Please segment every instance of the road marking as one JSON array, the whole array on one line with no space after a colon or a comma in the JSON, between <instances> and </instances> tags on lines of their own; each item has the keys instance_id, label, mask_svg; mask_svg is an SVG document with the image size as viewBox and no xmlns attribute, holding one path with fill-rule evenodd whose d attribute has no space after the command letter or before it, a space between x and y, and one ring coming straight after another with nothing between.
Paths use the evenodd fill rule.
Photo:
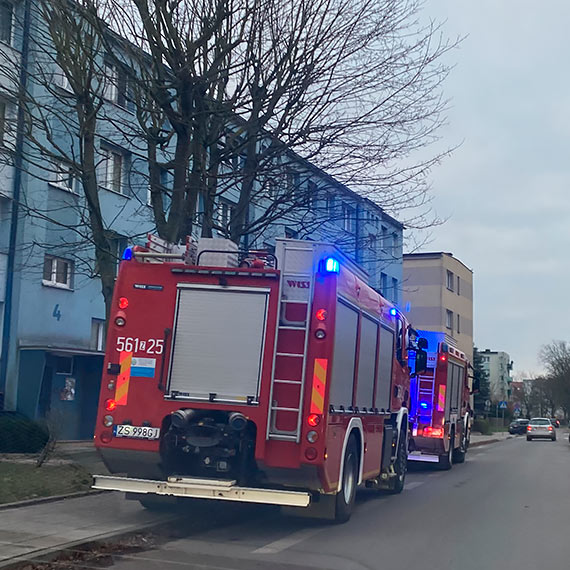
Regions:
<instances>
[{"instance_id":1,"label":"road marking","mask_svg":"<svg viewBox=\"0 0 570 570\"><path fill-rule=\"evenodd\" d=\"M404 489L407 490L411 490L420 486L424 484L424 482L422 481L415 481L406 484Z\"/></svg>"},{"instance_id":2,"label":"road marking","mask_svg":"<svg viewBox=\"0 0 570 570\"><path fill-rule=\"evenodd\" d=\"M328 527L321 527L317 528L309 528L300 530L280 539L270 543L253 551L253 554L273 554L278 553L319 533L325 530Z\"/></svg>"}]
</instances>

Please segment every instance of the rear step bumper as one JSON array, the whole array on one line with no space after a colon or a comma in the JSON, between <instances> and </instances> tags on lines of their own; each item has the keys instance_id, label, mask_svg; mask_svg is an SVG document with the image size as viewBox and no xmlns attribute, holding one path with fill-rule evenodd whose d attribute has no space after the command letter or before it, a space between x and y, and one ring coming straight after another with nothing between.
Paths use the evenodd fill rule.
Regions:
<instances>
[{"instance_id":1,"label":"rear step bumper","mask_svg":"<svg viewBox=\"0 0 570 570\"><path fill-rule=\"evenodd\" d=\"M438 455L426 453L419 451L415 451L408 454L408 461L424 462L431 463L439 463L440 459Z\"/></svg>"},{"instance_id":2,"label":"rear step bumper","mask_svg":"<svg viewBox=\"0 0 570 570\"><path fill-rule=\"evenodd\" d=\"M308 507L312 499L310 493L306 492L240 487L235 485L235 481L202 479L181 477L169 477L167 481L150 480L98 475L93 475L94 481L92 488L102 490L118 491L130 493L151 494L179 497L222 500L287 506Z\"/></svg>"}]
</instances>

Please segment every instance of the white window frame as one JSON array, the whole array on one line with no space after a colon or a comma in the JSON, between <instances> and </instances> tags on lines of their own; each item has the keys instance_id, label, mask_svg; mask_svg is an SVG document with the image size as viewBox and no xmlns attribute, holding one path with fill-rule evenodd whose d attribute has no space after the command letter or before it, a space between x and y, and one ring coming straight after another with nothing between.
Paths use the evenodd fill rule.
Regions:
<instances>
[{"instance_id":1,"label":"white window frame","mask_svg":"<svg viewBox=\"0 0 570 570\"><path fill-rule=\"evenodd\" d=\"M125 173L126 157L125 153L102 145L99 151L101 155L98 166L98 185L102 188L122 195L126 195ZM115 171L117 167L117 159L119 163L120 170L118 177ZM119 182L119 189L115 186L117 178Z\"/></svg>"},{"instance_id":2,"label":"white window frame","mask_svg":"<svg viewBox=\"0 0 570 570\"><path fill-rule=\"evenodd\" d=\"M42 285L58 288L70 290L72 289L73 274L73 262L67 259L45 254L44 261ZM67 266L66 275L66 281L64 282L58 281L58 270L60 265L63 264ZM50 279L46 279L45 276L46 262L51 262L51 274Z\"/></svg>"},{"instance_id":3,"label":"white window frame","mask_svg":"<svg viewBox=\"0 0 570 570\"><path fill-rule=\"evenodd\" d=\"M59 161L55 161L53 164L49 184L52 186L68 192L76 194L77 190L76 186L77 182L73 175L72 168Z\"/></svg>"},{"instance_id":4,"label":"white window frame","mask_svg":"<svg viewBox=\"0 0 570 570\"><path fill-rule=\"evenodd\" d=\"M450 270L446 270L446 286L449 291L454 291L454 274Z\"/></svg>"},{"instance_id":5,"label":"white window frame","mask_svg":"<svg viewBox=\"0 0 570 570\"><path fill-rule=\"evenodd\" d=\"M218 203L217 212L217 220L220 226L221 226L225 229L229 228L230 223L235 211L236 205L226 200L221 199Z\"/></svg>"},{"instance_id":6,"label":"white window frame","mask_svg":"<svg viewBox=\"0 0 570 570\"><path fill-rule=\"evenodd\" d=\"M351 233L355 233L355 225L356 209L347 203L342 203L342 213L343 229L347 232Z\"/></svg>"},{"instance_id":7,"label":"white window frame","mask_svg":"<svg viewBox=\"0 0 570 570\"><path fill-rule=\"evenodd\" d=\"M453 312L447 309L446 310L446 328L453 330Z\"/></svg>"},{"instance_id":8,"label":"white window frame","mask_svg":"<svg viewBox=\"0 0 570 570\"><path fill-rule=\"evenodd\" d=\"M91 348L100 352L105 352L106 335L106 323L104 319L100 319L92 318L92 343Z\"/></svg>"},{"instance_id":9,"label":"white window frame","mask_svg":"<svg viewBox=\"0 0 570 570\"><path fill-rule=\"evenodd\" d=\"M119 85L119 71L117 66L107 61L104 61L103 66L104 73L103 76L103 97L109 101L116 104L118 103Z\"/></svg>"},{"instance_id":10,"label":"white window frame","mask_svg":"<svg viewBox=\"0 0 570 570\"><path fill-rule=\"evenodd\" d=\"M0 2L0 6L5 7L9 13L9 17L7 25L3 30L7 28L7 33L9 37L0 37L0 42L8 45L12 46L13 41L14 29L14 6L13 2L2 0ZM3 18L4 22L7 21Z\"/></svg>"}]
</instances>

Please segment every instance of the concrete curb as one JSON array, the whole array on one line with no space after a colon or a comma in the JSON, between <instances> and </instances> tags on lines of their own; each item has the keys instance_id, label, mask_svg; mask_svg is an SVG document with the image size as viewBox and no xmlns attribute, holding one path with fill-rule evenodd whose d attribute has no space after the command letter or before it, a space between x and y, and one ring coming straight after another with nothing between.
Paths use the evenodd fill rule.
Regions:
<instances>
[{"instance_id":1,"label":"concrete curb","mask_svg":"<svg viewBox=\"0 0 570 570\"><path fill-rule=\"evenodd\" d=\"M0 511L5 510L25 507L45 503L53 502L82 497L89 495L101 494L107 492L106 490L88 490L86 491L76 492L62 495L58 495L43 497L8 503L0 504Z\"/></svg>"}]
</instances>

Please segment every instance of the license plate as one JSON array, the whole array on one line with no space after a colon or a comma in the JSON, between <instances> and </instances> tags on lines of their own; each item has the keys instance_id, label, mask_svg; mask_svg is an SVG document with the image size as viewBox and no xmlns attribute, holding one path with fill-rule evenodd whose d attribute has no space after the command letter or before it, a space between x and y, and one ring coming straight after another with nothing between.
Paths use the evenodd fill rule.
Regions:
<instances>
[{"instance_id":1,"label":"license plate","mask_svg":"<svg viewBox=\"0 0 570 570\"><path fill-rule=\"evenodd\" d=\"M154 427L123 425L115 425L113 431L115 437L121 437L145 439L153 440L159 438L160 432L160 428Z\"/></svg>"}]
</instances>

